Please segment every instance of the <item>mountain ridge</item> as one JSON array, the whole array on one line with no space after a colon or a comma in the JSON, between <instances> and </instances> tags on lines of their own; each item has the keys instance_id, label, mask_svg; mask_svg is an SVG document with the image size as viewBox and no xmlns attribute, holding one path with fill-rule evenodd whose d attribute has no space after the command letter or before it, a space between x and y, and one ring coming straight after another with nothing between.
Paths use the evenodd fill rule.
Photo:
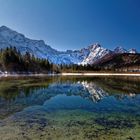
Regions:
<instances>
[{"instance_id":1,"label":"mountain ridge","mask_svg":"<svg viewBox=\"0 0 140 140\"><path fill-rule=\"evenodd\" d=\"M80 65L80 64L84 65L97 63L98 61L107 55L117 54L126 53L137 53L136 49L132 48L134 49L127 50L122 47L118 47L113 50L111 50L104 48L98 43L96 43L93 45L88 46L88 47L77 50L68 50L63 52L55 50L55 49L48 45L42 40L36 40L30 39L26 37L22 34L15 31L5 26L1 26L0 29L0 47L1 49L12 46L16 47L22 54L26 54L24 53L28 52L38 58L47 59L52 63L57 64L76 64Z\"/></svg>"}]
</instances>

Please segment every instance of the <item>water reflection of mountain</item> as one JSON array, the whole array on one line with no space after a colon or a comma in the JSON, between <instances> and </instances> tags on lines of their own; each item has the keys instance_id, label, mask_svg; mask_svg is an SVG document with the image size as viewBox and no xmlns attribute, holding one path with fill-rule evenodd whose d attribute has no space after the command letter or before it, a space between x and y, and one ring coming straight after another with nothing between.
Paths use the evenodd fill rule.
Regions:
<instances>
[{"instance_id":1,"label":"water reflection of mountain","mask_svg":"<svg viewBox=\"0 0 140 140\"><path fill-rule=\"evenodd\" d=\"M98 102L104 98L105 97L112 95L116 98L118 99L122 99L126 97L127 96L133 97L137 94L140 93L139 80L138 81L134 80L134 81L126 79L117 79L106 77L98 78L100 77L95 77L91 78L84 78L66 79L68 80L56 78L58 80L50 81L46 84L46 81L42 80L41 81L39 80L34 82L34 80L31 80L31 86L28 82L28 85L21 87L23 86L16 85L17 81L13 84L13 86L6 84L8 85L3 84L3 85L0 91L0 117L3 118L15 112L21 111L24 108L35 105L41 105L48 100L56 96L57 95L64 94L68 96L73 96L71 95L79 96L83 98L94 102ZM27 83L26 79L24 82ZM36 84L39 83L39 86Z\"/></svg>"},{"instance_id":2,"label":"water reflection of mountain","mask_svg":"<svg viewBox=\"0 0 140 140\"><path fill-rule=\"evenodd\" d=\"M94 83L92 82L82 81L81 84L84 88L86 90L90 93L90 98L91 98L93 102L97 102L104 98L104 97L108 95L108 93L106 92L100 87Z\"/></svg>"}]
</instances>

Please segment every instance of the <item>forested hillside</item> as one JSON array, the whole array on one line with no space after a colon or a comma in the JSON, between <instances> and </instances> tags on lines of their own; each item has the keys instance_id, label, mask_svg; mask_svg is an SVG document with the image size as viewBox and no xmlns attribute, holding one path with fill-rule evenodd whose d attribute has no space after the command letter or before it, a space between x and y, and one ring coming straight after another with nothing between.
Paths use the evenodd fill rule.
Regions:
<instances>
[{"instance_id":1,"label":"forested hillside","mask_svg":"<svg viewBox=\"0 0 140 140\"><path fill-rule=\"evenodd\" d=\"M12 47L8 48L8 47L5 49L1 49L0 52L0 71L2 72L6 71L9 72L22 73L26 72L24 73L47 73L58 72L58 70L57 66L49 62L48 60L44 59L35 58L34 55L29 55L31 54L27 52L23 55L15 48L17 47Z\"/></svg>"},{"instance_id":2,"label":"forested hillside","mask_svg":"<svg viewBox=\"0 0 140 140\"><path fill-rule=\"evenodd\" d=\"M32 55L28 52L24 53L26 54L20 54L22 53L15 48L17 47L12 47L8 48L8 47L5 49L1 49L0 52L0 72L3 73L22 73L53 73L72 72L140 72L140 54L132 54L126 53L113 55L109 57L107 56L106 56L97 63L92 65L79 65L75 64L67 65L57 65L50 62L46 59L43 59L37 58L33 55Z\"/></svg>"}]
</instances>

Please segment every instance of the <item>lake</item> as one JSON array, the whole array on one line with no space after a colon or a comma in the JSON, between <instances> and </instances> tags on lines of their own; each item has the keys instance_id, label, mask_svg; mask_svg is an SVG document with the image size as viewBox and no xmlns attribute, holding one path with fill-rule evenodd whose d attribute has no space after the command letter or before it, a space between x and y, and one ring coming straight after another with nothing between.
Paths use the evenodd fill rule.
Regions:
<instances>
[{"instance_id":1,"label":"lake","mask_svg":"<svg viewBox=\"0 0 140 140\"><path fill-rule=\"evenodd\" d=\"M140 77L126 76L128 77L116 76L42 76L38 77L32 76L23 76L19 77L1 77L0 80L0 140L140 140Z\"/></svg>"}]
</instances>

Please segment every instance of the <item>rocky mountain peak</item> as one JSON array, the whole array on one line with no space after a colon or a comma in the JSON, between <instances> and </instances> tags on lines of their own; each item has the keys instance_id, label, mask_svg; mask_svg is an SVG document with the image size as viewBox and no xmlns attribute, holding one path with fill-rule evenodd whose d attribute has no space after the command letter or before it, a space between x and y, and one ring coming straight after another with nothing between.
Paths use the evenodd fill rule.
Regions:
<instances>
[{"instance_id":1,"label":"rocky mountain peak","mask_svg":"<svg viewBox=\"0 0 140 140\"><path fill-rule=\"evenodd\" d=\"M115 48L114 51L116 53L126 53L128 51L121 46L119 46Z\"/></svg>"},{"instance_id":2,"label":"rocky mountain peak","mask_svg":"<svg viewBox=\"0 0 140 140\"><path fill-rule=\"evenodd\" d=\"M137 52L137 50L133 48L129 50L129 53L136 54Z\"/></svg>"}]
</instances>

